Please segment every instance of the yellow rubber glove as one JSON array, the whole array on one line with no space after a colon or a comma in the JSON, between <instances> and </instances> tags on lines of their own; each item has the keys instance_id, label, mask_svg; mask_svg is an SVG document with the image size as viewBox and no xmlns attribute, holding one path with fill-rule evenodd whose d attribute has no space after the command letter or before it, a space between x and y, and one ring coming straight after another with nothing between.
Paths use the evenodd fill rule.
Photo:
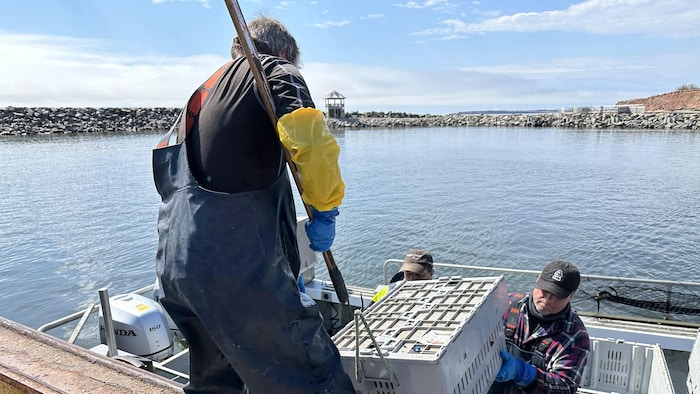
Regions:
<instances>
[{"instance_id":1,"label":"yellow rubber glove","mask_svg":"<svg viewBox=\"0 0 700 394\"><path fill-rule=\"evenodd\" d=\"M323 114L320 110L312 108L301 108L284 115L278 121L277 127L280 140L284 146L290 153L292 161L296 164L300 177L303 191L301 197L304 202L320 211L326 211L339 207L344 196L345 185L342 180L338 164L339 146L330 132Z\"/></svg>"},{"instance_id":2,"label":"yellow rubber glove","mask_svg":"<svg viewBox=\"0 0 700 394\"><path fill-rule=\"evenodd\" d=\"M377 290L373 296L372 301L374 303L378 302L378 301L384 297L385 297L388 292L389 288L389 286L383 285Z\"/></svg>"}]
</instances>

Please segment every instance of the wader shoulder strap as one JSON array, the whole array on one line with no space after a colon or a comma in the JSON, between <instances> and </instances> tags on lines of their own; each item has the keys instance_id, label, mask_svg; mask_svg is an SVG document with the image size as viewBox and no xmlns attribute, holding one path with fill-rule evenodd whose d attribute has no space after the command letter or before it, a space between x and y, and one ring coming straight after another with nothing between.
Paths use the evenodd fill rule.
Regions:
<instances>
[{"instance_id":1,"label":"wader shoulder strap","mask_svg":"<svg viewBox=\"0 0 700 394\"><path fill-rule=\"evenodd\" d=\"M525 294L519 293L514 293L513 298L509 307L507 314L505 328L505 335L506 339L512 342L514 340L514 336L515 330L517 326L520 313L520 301L525 298Z\"/></svg>"},{"instance_id":2,"label":"wader shoulder strap","mask_svg":"<svg viewBox=\"0 0 700 394\"><path fill-rule=\"evenodd\" d=\"M231 60L222 66L203 83L191 96L186 106L181 112L173 125L167 134L158 143L157 148L162 148L168 146L173 132L178 124L177 143L181 143L189 133L211 89L232 62ZM185 113L185 120L182 119L182 113Z\"/></svg>"},{"instance_id":3,"label":"wader shoulder strap","mask_svg":"<svg viewBox=\"0 0 700 394\"><path fill-rule=\"evenodd\" d=\"M553 342L552 338L547 337L540 340L540 341L535 348L535 353L542 357L542 358L546 360L545 355L547 350L552 343Z\"/></svg>"},{"instance_id":4,"label":"wader shoulder strap","mask_svg":"<svg viewBox=\"0 0 700 394\"><path fill-rule=\"evenodd\" d=\"M213 74L196 90L188 101L185 120L185 128L181 127L178 134L178 142L184 141L185 137L190 132L195 120L198 116L204 103L206 100L211 89L225 71L233 62L229 61L221 67Z\"/></svg>"}]
</instances>

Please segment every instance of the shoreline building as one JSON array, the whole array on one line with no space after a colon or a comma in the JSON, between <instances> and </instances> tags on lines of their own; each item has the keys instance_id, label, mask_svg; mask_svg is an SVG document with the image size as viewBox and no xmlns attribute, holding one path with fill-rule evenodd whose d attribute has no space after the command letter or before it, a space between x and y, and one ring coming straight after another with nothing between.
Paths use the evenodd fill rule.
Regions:
<instances>
[{"instance_id":1,"label":"shoreline building","mask_svg":"<svg viewBox=\"0 0 700 394\"><path fill-rule=\"evenodd\" d=\"M328 118L345 118L345 111L344 104L345 96L334 90L328 94L325 98L325 103L327 115Z\"/></svg>"}]
</instances>

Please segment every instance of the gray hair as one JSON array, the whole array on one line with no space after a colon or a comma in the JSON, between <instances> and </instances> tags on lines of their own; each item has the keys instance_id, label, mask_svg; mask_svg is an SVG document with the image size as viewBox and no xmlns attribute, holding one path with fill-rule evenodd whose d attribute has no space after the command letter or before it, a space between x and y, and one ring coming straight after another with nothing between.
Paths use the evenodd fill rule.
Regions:
<instances>
[{"instance_id":1,"label":"gray hair","mask_svg":"<svg viewBox=\"0 0 700 394\"><path fill-rule=\"evenodd\" d=\"M258 52L270 55L283 57L296 66L298 66L299 61L300 51L295 39L281 23L275 19L261 15L247 24L249 32ZM234 59L245 54L238 37L234 37L231 49L231 54Z\"/></svg>"}]
</instances>

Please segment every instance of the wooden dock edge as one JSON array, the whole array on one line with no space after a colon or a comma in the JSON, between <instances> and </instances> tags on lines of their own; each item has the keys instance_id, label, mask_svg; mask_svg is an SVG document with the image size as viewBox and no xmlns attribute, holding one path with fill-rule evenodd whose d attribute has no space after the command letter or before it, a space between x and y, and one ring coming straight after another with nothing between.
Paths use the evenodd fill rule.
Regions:
<instances>
[{"instance_id":1,"label":"wooden dock edge","mask_svg":"<svg viewBox=\"0 0 700 394\"><path fill-rule=\"evenodd\" d=\"M0 394L33 393L47 394L68 393L134 393L145 394L156 393L160 394L183 393L182 385L155 374L141 370L126 363L109 358L6 319L0 317Z\"/></svg>"}]
</instances>

